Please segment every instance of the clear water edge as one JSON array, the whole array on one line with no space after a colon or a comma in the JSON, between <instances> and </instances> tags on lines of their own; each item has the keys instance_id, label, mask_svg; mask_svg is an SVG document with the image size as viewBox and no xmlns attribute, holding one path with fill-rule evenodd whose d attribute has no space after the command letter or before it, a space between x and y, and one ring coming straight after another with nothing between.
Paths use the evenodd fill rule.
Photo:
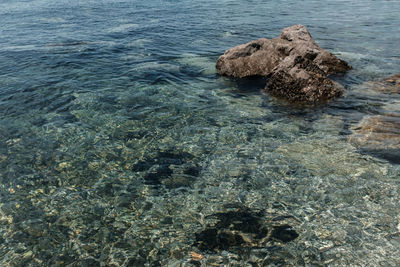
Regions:
<instances>
[{"instance_id":1,"label":"clear water edge","mask_svg":"<svg viewBox=\"0 0 400 267\"><path fill-rule=\"evenodd\" d=\"M399 264L399 165L362 153L349 141L346 133L366 115L380 114L385 107L396 110L399 96L366 95L361 84L365 81L400 72L399 64L398 36L393 34L400 24L395 12L399 3L395 1L358 3L350 1L337 1L321 5L315 1L306 1L293 12L286 7L295 2L265 3L254 1L246 4L228 1L206 1L200 5L191 1L142 3L118 1L51 3L47 1L1 3L0 84L0 157L1 197L0 258L2 264L14 266L64 265L69 266L157 266L190 264L189 251L204 253L203 265L328 265L395 266ZM348 88L345 96L323 107L303 109L294 108L258 92L257 85L247 86L215 74L214 61L226 48L260 37L275 38L283 27L299 22L307 26L318 43L349 62L354 69L344 77L337 78ZM262 248L237 250L201 251L195 246L196 234L216 223L208 216L229 210L232 205L263 212L263 219L268 226L279 216L292 216L283 222L291 225L300 236L287 244L272 239Z\"/></svg>"}]
</instances>

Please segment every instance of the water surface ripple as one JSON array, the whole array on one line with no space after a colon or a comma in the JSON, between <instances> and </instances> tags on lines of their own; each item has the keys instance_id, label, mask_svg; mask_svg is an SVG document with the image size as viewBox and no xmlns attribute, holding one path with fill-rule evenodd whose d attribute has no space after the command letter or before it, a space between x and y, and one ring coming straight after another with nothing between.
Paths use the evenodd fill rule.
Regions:
<instances>
[{"instance_id":1,"label":"water surface ripple","mask_svg":"<svg viewBox=\"0 0 400 267\"><path fill-rule=\"evenodd\" d=\"M365 88L363 83L400 72L399 1L292 1L236 1L224 0L130 1L122 0L78 1L21 0L0 2L0 266L323 266L400 266L400 169L396 154L375 154L364 151L349 141L349 134L364 117L384 114L399 114L400 94L380 94ZM349 62L354 67L347 75L334 78L346 86L346 95L324 106L311 108L295 107L259 92L266 80L234 80L216 75L215 60L228 48L261 37L273 38L279 35L282 28L299 23L305 25L319 44ZM203 255L201 262L191 261L190 251Z\"/></svg>"}]
</instances>

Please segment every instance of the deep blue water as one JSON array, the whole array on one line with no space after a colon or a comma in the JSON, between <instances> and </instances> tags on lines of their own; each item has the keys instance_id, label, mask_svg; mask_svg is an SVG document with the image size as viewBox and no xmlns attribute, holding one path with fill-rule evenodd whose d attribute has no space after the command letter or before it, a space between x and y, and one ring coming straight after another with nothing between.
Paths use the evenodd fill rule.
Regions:
<instances>
[{"instance_id":1,"label":"deep blue water","mask_svg":"<svg viewBox=\"0 0 400 267\"><path fill-rule=\"evenodd\" d=\"M358 146L350 137L361 121L370 116L390 115L399 118L400 94L380 94L365 86L365 82L400 73L400 5L399 1L241 1L115 1L111 0L89 1L0 1L0 265L20 266L197 266L188 255L193 251L203 254L202 266L277 266L352 265L399 266L400 238L400 190L399 145L395 136L384 149ZM265 80L236 80L218 76L214 68L218 56L231 47L260 37L273 38L280 35L281 28L302 23L308 28L316 42L354 67L349 73L335 78L347 88L344 96L325 105L311 108L294 106L260 92Z\"/></svg>"}]
</instances>

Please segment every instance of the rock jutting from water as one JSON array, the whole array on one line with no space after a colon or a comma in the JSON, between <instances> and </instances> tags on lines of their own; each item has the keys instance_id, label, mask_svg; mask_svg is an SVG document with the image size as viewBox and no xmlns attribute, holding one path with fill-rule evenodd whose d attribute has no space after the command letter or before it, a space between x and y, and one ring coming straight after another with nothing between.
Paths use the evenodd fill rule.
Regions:
<instances>
[{"instance_id":1,"label":"rock jutting from water","mask_svg":"<svg viewBox=\"0 0 400 267\"><path fill-rule=\"evenodd\" d=\"M216 67L220 75L242 78L252 76L260 76L271 77L265 89L271 94L293 101L309 102L313 103L322 100L327 100L341 95L343 91L343 87L329 79L327 75L338 73L342 73L347 71L352 68L345 62L317 45L304 25L295 25L290 27L283 29L280 37L269 39L264 38L234 47L226 51L217 61Z\"/></svg>"}]
</instances>

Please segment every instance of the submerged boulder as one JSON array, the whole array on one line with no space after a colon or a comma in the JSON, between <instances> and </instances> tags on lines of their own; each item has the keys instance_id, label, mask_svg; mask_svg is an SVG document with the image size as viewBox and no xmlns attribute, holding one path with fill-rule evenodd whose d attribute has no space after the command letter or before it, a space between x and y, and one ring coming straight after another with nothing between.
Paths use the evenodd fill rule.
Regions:
<instances>
[{"instance_id":1,"label":"submerged boulder","mask_svg":"<svg viewBox=\"0 0 400 267\"><path fill-rule=\"evenodd\" d=\"M246 208L240 207L232 210L213 214L204 218L212 223L206 225L205 229L200 232L195 234L196 238L194 245L202 251L206 251L217 252L223 250L234 252L237 251L242 254L247 250L252 248L256 249L263 246L268 242L277 242L283 245L296 239L300 235L285 221L290 221L293 217L289 215L276 217L270 221L265 220L263 212L254 212Z\"/></svg>"},{"instance_id":2,"label":"submerged boulder","mask_svg":"<svg viewBox=\"0 0 400 267\"><path fill-rule=\"evenodd\" d=\"M247 43L227 50L218 60L216 66L219 74L222 75L241 78L251 76L264 76L271 77L273 84L266 87L266 90L276 95L281 96L294 101L299 101L314 102L323 99L328 99L340 95L342 90L337 84L328 79L327 75L336 73L345 72L351 68L347 63L317 45L304 25L295 25L284 29L279 37L270 40L264 38Z\"/></svg>"},{"instance_id":3,"label":"submerged boulder","mask_svg":"<svg viewBox=\"0 0 400 267\"><path fill-rule=\"evenodd\" d=\"M400 103L399 95L400 93L400 74L399 74L376 81L372 81L362 84L362 88L367 95L373 96L376 98L387 98L388 96L392 98L390 103L383 106L379 115L374 115L366 116L356 125L351 128L352 133L349 137L349 141L362 151L387 160L394 163L400 163L400 113L398 107Z\"/></svg>"},{"instance_id":4,"label":"submerged boulder","mask_svg":"<svg viewBox=\"0 0 400 267\"><path fill-rule=\"evenodd\" d=\"M371 89L378 93L391 94L395 93L396 94L400 93L400 74L395 74L397 75L390 76L377 81L371 81L364 84L363 85L366 89Z\"/></svg>"},{"instance_id":5,"label":"submerged boulder","mask_svg":"<svg viewBox=\"0 0 400 267\"><path fill-rule=\"evenodd\" d=\"M391 113L393 114L388 114L364 117L359 123L359 124L352 128L352 133L349 138L352 143L357 146L360 150L390 161L394 163L400 163L400 114Z\"/></svg>"}]
</instances>

